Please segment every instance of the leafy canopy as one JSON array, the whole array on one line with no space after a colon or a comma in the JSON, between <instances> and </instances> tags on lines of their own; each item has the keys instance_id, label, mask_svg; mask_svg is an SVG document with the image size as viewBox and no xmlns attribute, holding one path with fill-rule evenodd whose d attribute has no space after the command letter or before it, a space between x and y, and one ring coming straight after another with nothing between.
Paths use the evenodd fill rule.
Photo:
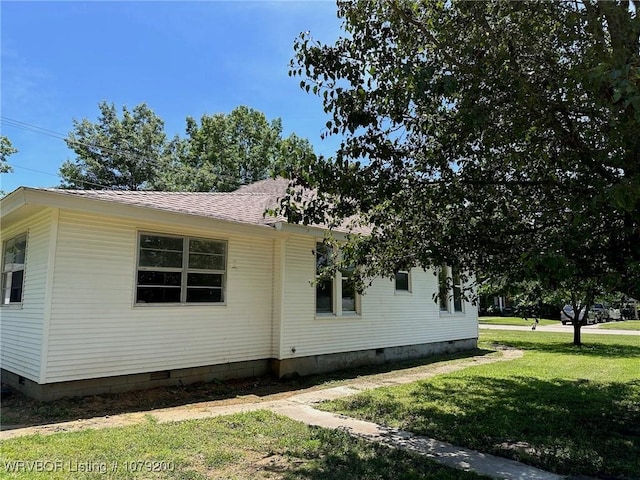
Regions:
<instances>
[{"instance_id":1,"label":"leafy canopy","mask_svg":"<svg viewBox=\"0 0 640 480\"><path fill-rule=\"evenodd\" d=\"M5 136L0 136L0 173L10 173L13 169L7 162L8 157L13 154L17 153L17 149L13 146L9 138Z\"/></svg>"},{"instance_id":2,"label":"leafy canopy","mask_svg":"<svg viewBox=\"0 0 640 480\"><path fill-rule=\"evenodd\" d=\"M64 188L141 190L149 187L156 176L161 160L166 148L166 136L164 132L164 122L144 103L137 105L131 112L126 106L122 106L122 118L119 117L115 105L103 101L99 105L100 115L96 124L86 119L81 121L73 120L74 127L65 140L69 148L78 155L75 161L65 161L59 169Z\"/></svg>"},{"instance_id":3,"label":"leafy canopy","mask_svg":"<svg viewBox=\"0 0 640 480\"><path fill-rule=\"evenodd\" d=\"M344 19L345 36L332 45L320 44L306 32L297 39L290 74L301 77L301 87L320 96L329 115L326 134L344 137L335 159L317 158L295 174L298 184L319 189L318 197L303 204L292 202L283 206L290 217L307 223L358 217L372 228L372 236L354 238L344 247L346 261L360 264L360 276L368 278L410 267L432 267L447 263L470 272L513 282L535 281L540 289L571 291L573 303L586 305L602 290L618 290L640 296L640 78L638 2L571 1L553 2L372 1L338 2L338 15Z\"/></svg>"},{"instance_id":4,"label":"leafy canopy","mask_svg":"<svg viewBox=\"0 0 640 480\"><path fill-rule=\"evenodd\" d=\"M176 147L179 153L165 167L159 181L161 189L189 191L232 191L240 186L280 174L287 170L301 158L312 155L313 151L309 142L293 134L286 139L282 139L282 124L280 118L269 122L263 113L244 106L236 107L230 114L203 115L199 123L191 117L187 117L186 126L187 139L183 140L175 139Z\"/></svg>"},{"instance_id":5,"label":"leafy canopy","mask_svg":"<svg viewBox=\"0 0 640 480\"><path fill-rule=\"evenodd\" d=\"M146 189L180 191L231 191L243 185L288 171L302 158L312 156L313 152L310 142L293 134L283 140L281 119L268 121L262 112L243 106L237 107L229 114L203 115L199 123L191 117L186 118L186 139L176 136L169 141L164 131L164 122L143 102L130 111L123 105L121 117L113 104L102 102L99 106L100 113L97 122L74 120L74 127L66 139L67 144L77 155L76 161L65 161L60 170L64 188L142 190Z\"/></svg>"}]
</instances>

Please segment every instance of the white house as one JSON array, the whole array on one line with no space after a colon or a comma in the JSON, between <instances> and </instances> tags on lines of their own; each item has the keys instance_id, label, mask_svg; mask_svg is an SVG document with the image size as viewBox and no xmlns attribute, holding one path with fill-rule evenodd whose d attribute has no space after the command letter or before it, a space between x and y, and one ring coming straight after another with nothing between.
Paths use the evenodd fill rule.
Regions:
<instances>
[{"instance_id":1,"label":"white house","mask_svg":"<svg viewBox=\"0 0 640 480\"><path fill-rule=\"evenodd\" d=\"M283 180L265 180L230 193L177 193L19 188L0 201L2 256L2 304L0 308L0 341L2 381L38 399L49 400L65 396L115 392L164 385L275 373L279 376L314 373L361 365L475 348L478 336L477 309L461 301L457 288L445 302L435 303L432 296L440 287L435 273L418 270L397 274L395 281L377 278L362 296L355 294L347 278L339 274L331 282L315 282L317 263L325 259L321 242L326 232L322 229L291 224L263 214L287 188Z\"/></svg>"}]
</instances>

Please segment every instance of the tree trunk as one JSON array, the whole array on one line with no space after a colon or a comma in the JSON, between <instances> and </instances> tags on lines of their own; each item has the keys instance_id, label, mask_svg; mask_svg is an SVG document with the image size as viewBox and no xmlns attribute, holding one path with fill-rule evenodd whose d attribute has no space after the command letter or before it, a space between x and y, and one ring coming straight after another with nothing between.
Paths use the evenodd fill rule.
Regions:
<instances>
[{"instance_id":1,"label":"tree trunk","mask_svg":"<svg viewBox=\"0 0 640 480\"><path fill-rule=\"evenodd\" d=\"M576 346L581 346L581 331L582 321L575 321L573 322L574 332L573 344Z\"/></svg>"}]
</instances>

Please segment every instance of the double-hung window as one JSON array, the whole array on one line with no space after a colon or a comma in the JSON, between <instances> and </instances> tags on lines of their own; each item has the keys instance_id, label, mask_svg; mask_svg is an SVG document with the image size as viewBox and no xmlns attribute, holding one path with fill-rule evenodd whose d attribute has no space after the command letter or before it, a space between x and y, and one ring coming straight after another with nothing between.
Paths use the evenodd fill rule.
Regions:
<instances>
[{"instance_id":1,"label":"double-hung window","mask_svg":"<svg viewBox=\"0 0 640 480\"><path fill-rule=\"evenodd\" d=\"M444 263L440 268L438 274L438 283L439 287L438 294L440 312L463 313L462 284L461 275L459 269L455 267L449 267Z\"/></svg>"},{"instance_id":2,"label":"double-hung window","mask_svg":"<svg viewBox=\"0 0 640 480\"><path fill-rule=\"evenodd\" d=\"M353 279L354 267L348 267L340 269L335 275L329 278L324 278L321 276L323 269L331 265L334 253L331 248L323 243L319 242L316 245L315 255L316 259L316 313L321 314L333 314L338 315L358 313L359 308L359 300L356 291Z\"/></svg>"},{"instance_id":3,"label":"double-hung window","mask_svg":"<svg viewBox=\"0 0 640 480\"><path fill-rule=\"evenodd\" d=\"M343 313L348 312L357 313L356 298L356 293L355 284L352 277L353 277L354 267L342 268L340 272L341 276L341 308Z\"/></svg>"},{"instance_id":4,"label":"double-hung window","mask_svg":"<svg viewBox=\"0 0 640 480\"><path fill-rule=\"evenodd\" d=\"M141 233L139 237L139 247L136 292L136 304L156 303L221 303L225 302L226 262L227 245L225 241L197 238Z\"/></svg>"},{"instance_id":5,"label":"double-hung window","mask_svg":"<svg viewBox=\"0 0 640 480\"><path fill-rule=\"evenodd\" d=\"M2 277L2 305L22 303L23 297L24 272L25 268L26 253L27 235L23 234L6 241L3 246Z\"/></svg>"},{"instance_id":6,"label":"double-hung window","mask_svg":"<svg viewBox=\"0 0 640 480\"><path fill-rule=\"evenodd\" d=\"M438 280L439 288L438 292L439 306L440 312L449 312L449 295L447 277L448 269L445 263L440 268L438 274Z\"/></svg>"},{"instance_id":7,"label":"double-hung window","mask_svg":"<svg viewBox=\"0 0 640 480\"><path fill-rule=\"evenodd\" d=\"M333 278L321 278L320 276L324 268L328 267L331 263L332 249L326 245L318 242L316 245L316 313L333 313L334 309L333 302L333 289L334 283Z\"/></svg>"}]
</instances>

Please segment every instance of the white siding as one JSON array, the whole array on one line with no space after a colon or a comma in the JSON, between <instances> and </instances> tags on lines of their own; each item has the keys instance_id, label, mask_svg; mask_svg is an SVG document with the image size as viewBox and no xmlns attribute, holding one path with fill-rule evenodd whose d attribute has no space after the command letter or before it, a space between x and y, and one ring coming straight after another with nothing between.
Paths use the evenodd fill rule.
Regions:
<instances>
[{"instance_id":1,"label":"white siding","mask_svg":"<svg viewBox=\"0 0 640 480\"><path fill-rule=\"evenodd\" d=\"M21 306L11 305L0 307L0 360L2 368L37 382L40 380L40 367L45 309L45 296L47 285L47 270L48 266L50 233L52 222L52 211L48 209L43 212L29 217L7 229L3 228L1 238L2 242L15 236L27 232L27 246L24 279L23 302Z\"/></svg>"},{"instance_id":2,"label":"white siding","mask_svg":"<svg viewBox=\"0 0 640 480\"><path fill-rule=\"evenodd\" d=\"M211 229L180 227L149 222L144 223L61 210L60 214L47 363L46 382L51 382L190 367L272 357L272 296L274 239L236 233L228 227L211 222ZM137 236L138 231L198 236L228 241L226 305L134 306Z\"/></svg>"},{"instance_id":3,"label":"white siding","mask_svg":"<svg viewBox=\"0 0 640 480\"><path fill-rule=\"evenodd\" d=\"M411 293L395 291L394 282L388 279L378 279L367 290L361 301L361 316L315 316L315 291L312 283L315 275L315 262L313 252L316 240L311 237L291 236L286 243L286 275L284 285L284 308L280 352L280 359L330 353L437 342L477 337L477 310L469 304L464 305L466 313L440 315L438 304L431 297L438 290L437 278L433 273L415 269L411 271Z\"/></svg>"}]
</instances>

